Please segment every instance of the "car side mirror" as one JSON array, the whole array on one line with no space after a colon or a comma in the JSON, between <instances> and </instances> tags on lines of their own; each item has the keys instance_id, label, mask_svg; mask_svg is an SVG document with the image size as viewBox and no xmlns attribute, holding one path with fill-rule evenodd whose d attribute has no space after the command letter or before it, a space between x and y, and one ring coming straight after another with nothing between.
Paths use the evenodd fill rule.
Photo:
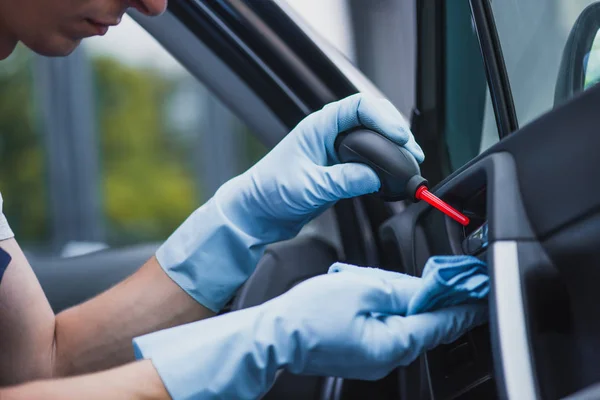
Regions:
<instances>
[{"instance_id":1,"label":"car side mirror","mask_svg":"<svg viewBox=\"0 0 600 400\"><path fill-rule=\"evenodd\" d=\"M555 91L555 106L562 104L581 91L600 81L600 3L595 3L585 8L576 21L570 33L564 49Z\"/></svg>"}]
</instances>

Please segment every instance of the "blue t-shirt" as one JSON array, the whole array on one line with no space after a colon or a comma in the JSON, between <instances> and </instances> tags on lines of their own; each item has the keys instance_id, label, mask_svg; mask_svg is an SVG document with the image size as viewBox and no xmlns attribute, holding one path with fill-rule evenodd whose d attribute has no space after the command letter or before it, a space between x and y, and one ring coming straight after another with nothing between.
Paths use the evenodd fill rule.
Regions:
<instances>
[{"instance_id":1,"label":"blue t-shirt","mask_svg":"<svg viewBox=\"0 0 600 400\"><path fill-rule=\"evenodd\" d=\"M7 252L0 248L0 283L1 283L3 275L11 260L11 257Z\"/></svg>"}]
</instances>

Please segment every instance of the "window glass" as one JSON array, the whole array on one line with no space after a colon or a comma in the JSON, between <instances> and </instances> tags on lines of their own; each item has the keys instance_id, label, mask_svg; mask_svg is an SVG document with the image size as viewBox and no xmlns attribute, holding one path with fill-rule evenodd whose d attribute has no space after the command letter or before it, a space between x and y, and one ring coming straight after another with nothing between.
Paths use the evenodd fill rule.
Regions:
<instances>
[{"instance_id":1,"label":"window glass","mask_svg":"<svg viewBox=\"0 0 600 400\"><path fill-rule=\"evenodd\" d=\"M104 216L105 240L112 245L163 240L199 205L208 199L223 182L245 170L267 151L244 125L183 68L148 34L128 17L120 26L104 38L95 38L87 44L94 67L98 134L100 151L100 174Z\"/></svg>"},{"instance_id":2,"label":"window glass","mask_svg":"<svg viewBox=\"0 0 600 400\"><path fill-rule=\"evenodd\" d=\"M0 77L3 87L0 99L1 156L0 185L6 204L6 214L20 241L30 253L42 256L51 255L71 256L106 247L117 247L139 243L163 241L192 211L206 201L223 182L245 170L266 153L267 149L253 136L252 132L201 84L178 64L157 42L131 19L126 16L121 25L112 29L105 37L86 40L80 49L66 59L48 59L32 55L27 49L21 49L1 66Z\"/></svg>"},{"instance_id":3,"label":"window glass","mask_svg":"<svg viewBox=\"0 0 600 400\"><path fill-rule=\"evenodd\" d=\"M556 85L563 52L573 25L583 10L595 1L585 0L495 0L491 2L494 16L510 82L518 119L521 126L554 107Z\"/></svg>"},{"instance_id":4,"label":"window glass","mask_svg":"<svg viewBox=\"0 0 600 400\"><path fill-rule=\"evenodd\" d=\"M473 26L468 2L447 2L446 8L445 29L445 109L444 134L449 158L449 173L460 167L498 141L499 137L492 107L482 58L477 37Z\"/></svg>"},{"instance_id":5,"label":"window glass","mask_svg":"<svg viewBox=\"0 0 600 400\"><path fill-rule=\"evenodd\" d=\"M414 1L314 0L276 0L287 12L294 11L290 14L300 17L295 19L302 27L317 34L310 37L319 36L326 40L317 40L320 46L327 50L328 55L332 57L339 67L343 65L336 51L329 51L332 47L336 49L358 68L376 87L386 97L406 116L410 116L415 105L416 41L416 6ZM327 42L333 46L326 46Z\"/></svg>"},{"instance_id":6,"label":"window glass","mask_svg":"<svg viewBox=\"0 0 600 400\"><path fill-rule=\"evenodd\" d=\"M299 18L296 21L301 24L305 25L313 32L317 34L349 59L353 61L355 57L354 50L354 35L350 18L350 6L347 0L329 0L325 2L318 0L282 0L279 2L283 7L289 6Z\"/></svg>"}]
</instances>

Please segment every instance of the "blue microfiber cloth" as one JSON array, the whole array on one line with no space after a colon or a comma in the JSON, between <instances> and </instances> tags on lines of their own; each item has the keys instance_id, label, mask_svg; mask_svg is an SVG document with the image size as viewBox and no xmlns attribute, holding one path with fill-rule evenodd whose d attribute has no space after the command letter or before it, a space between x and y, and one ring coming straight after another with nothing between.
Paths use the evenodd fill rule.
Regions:
<instances>
[{"instance_id":1,"label":"blue microfiber cloth","mask_svg":"<svg viewBox=\"0 0 600 400\"><path fill-rule=\"evenodd\" d=\"M345 272L385 279L404 279L411 282L405 288L413 293L408 305L407 315L412 315L450 306L468 303L485 299L489 293L489 278L487 274L487 266L483 261L471 256L434 256L427 261L421 279L401 273L374 268L361 267L340 263L333 264L327 273L336 273Z\"/></svg>"},{"instance_id":2,"label":"blue microfiber cloth","mask_svg":"<svg viewBox=\"0 0 600 400\"><path fill-rule=\"evenodd\" d=\"M489 280L486 263L472 256L434 256L427 261L422 275L423 287L412 297L408 307L407 316L449 306L468 303L486 298L489 293Z\"/></svg>"}]
</instances>

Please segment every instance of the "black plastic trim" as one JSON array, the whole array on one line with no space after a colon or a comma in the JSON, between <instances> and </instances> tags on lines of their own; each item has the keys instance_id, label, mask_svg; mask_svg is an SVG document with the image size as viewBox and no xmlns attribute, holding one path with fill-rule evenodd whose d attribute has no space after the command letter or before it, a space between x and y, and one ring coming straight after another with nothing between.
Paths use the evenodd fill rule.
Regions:
<instances>
[{"instance_id":1,"label":"black plastic trim","mask_svg":"<svg viewBox=\"0 0 600 400\"><path fill-rule=\"evenodd\" d=\"M504 61L504 59L490 4L488 0L470 0L471 9L477 34L479 40L495 115L498 128L498 132L501 139L507 136L518 129L518 121L511 91L510 84Z\"/></svg>"},{"instance_id":2,"label":"black plastic trim","mask_svg":"<svg viewBox=\"0 0 600 400\"><path fill-rule=\"evenodd\" d=\"M600 121L600 116L597 111L600 103L600 85L583 92L567 103L540 117L492 147L448 178L435 190L438 194L460 196L485 181L476 171L486 163L499 172L494 174L496 182L487 181L488 189L487 211L490 218L491 240L513 240L517 244L528 327L529 342L533 349L535 372L543 397L557 398L599 380L600 370L593 356L600 347L597 340L600 324L594 314L589 314L589 304L597 304L598 269L589 267L598 264L598 235L600 216L600 187L595 184L600 166L596 150L600 145L600 137L596 134ZM406 218L415 218L424 211L417 204L408 208L402 215L404 226L385 232L391 238L399 239L413 230ZM497 343L497 327L491 314L492 342ZM497 378L501 397L505 396L501 373ZM492 311L495 307L494 293L490 297ZM408 259L409 267L411 253L402 255L404 260ZM407 246L413 246L413 242L404 240ZM501 363L501 357L496 357L496 362ZM524 222L530 227L518 226Z\"/></svg>"},{"instance_id":3,"label":"black plastic trim","mask_svg":"<svg viewBox=\"0 0 600 400\"><path fill-rule=\"evenodd\" d=\"M271 1L215 0L170 0L169 11L181 21L184 25L207 45L259 95L290 129L294 126L306 115L321 108L325 104L355 93L356 89L331 61L289 17L277 4Z\"/></svg>"},{"instance_id":4,"label":"black plastic trim","mask_svg":"<svg viewBox=\"0 0 600 400\"><path fill-rule=\"evenodd\" d=\"M231 33L205 3L200 1L180 0L171 0L168 7L170 12L177 18L197 37L208 46L265 102L289 129L305 116L307 106L291 96L289 90L277 82L265 65L259 65L256 59L238 42L232 37Z\"/></svg>"},{"instance_id":5,"label":"black plastic trim","mask_svg":"<svg viewBox=\"0 0 600 400\"><path fill-rule=\"evenodd\" d=\"M219 17L232 31L237 37L242 38L247 52L251 52L272 71L275 76L312 110L320 109L322 101L329 102L335 99L333 92L327 87L317 74L315 74L302 58L285 42L285 38L277 34L270 23L263 18L257 11L262 10L264 15L268 16L277 13L278 19L284 17L283 13L279 12L277 5L269 1L253 2L256 4L248 4L244 1L235 0L226 1L216 1L212 8ZM318 57L320 52L317 47L311 46L312 54L308 57ZM271 9L269 13L265 6Z\"/></svg>"},{"instance_id":6,"label":"black plastic trim","mask_svg":"<svg viewBox=\"0 0 600 400\"><path fill-rule=\"evenodd\" d=\"M526 327L531 360L534 371L533 377L540 398L558 398L573 391L579 386L578 361L573 351L571 339L573 327L573 317L571 313L572 303L566 286L559 268L550 258L543 244L535 241L518 243L518 252L519 268L521 276L521 288L526 317ZM572 373L565 372L565 367L569 369Z\"/></svg>"},{"instance_id":7,"label":"black plastic trim","mask_svg":"<svg viewBox=\"0 0 600 400\"><path fill-rule=\"evenodd\" d=\"M321 108L323 104L355 93L357 89L344 74L340 73L337 65L313 42L309 36L284 13L274 1L265 1L243 0L246 5L260 18L270 31L269 43L265 43L263 37L267 32L259 30L254 33L253 40L257 43L252 47L261 55L265 45L269 45L273 53L277 52L278 57L270 64L280 77L286 81L295 92L304 98L304 91L310 87L310 92L306 94L307 100L312 96L315 102L314 107ZM282 51L286 46L289 50L288 52ZM232 4L240 1L231 1ZM282 64L276 64L277 60ZM269 57L265 53L265 58Z\"/></svg>"},{"instance_id":8,"label":"black plastic trim","mask_svg":"<svg viewBox=\"0 0 600 400\"><path fill-rule=\"evenodd\" d=\"M434 189L440 188L448 184L463 172L490 154L500 152L508 152L514 157L517 168L518 183L526 212L535 234L541 240L600 209L597 203L600 191L600 186L595 185L600 164L595 149L600 148L600 137L597 133L597 128L600 124L598 109L600 102L600 86L595 86L579 94L572 100L531 122L517 132L493 146L448 177Z\"/></svg>"},{"instance_id":9,"label":"black plastic trim","mask_svg":"<svg viewBox=\"0 0 600 400\"><path fill-rule=\"evenodd\" d=\"M452 180L434 190L437 196L459 207L482 189L487 186L487 218L489 222L488 232L489 242L504 240L528 241L537 240L527 216L521 196L517 170L514 159L509 152L499 152L490 154L459 174L453 176ZM380 235L388 246L387 251L394 252L396 257L387 267L396 267L402 272L416 276L419 272L415 270L417 263L416 245L419 220L432 209L425 203L419 202L411 206L401 213L396 215L385 222L380 229ZM462 233L457 224L444 216L441 232L448 238L448 245L453 254L462 254ZM453 246L452 240L461 236ZM395 249L389 248L395 245Z\"/></svg>"},{"instance_id":10,"label":"black plastic trim","mask_svg":"<svg viewBox=\"0 0 600 400\"><path fill-rule=\"evenodd\" d=\"M448 173L449 158L445 144L442 137L442 130L445 112L445 92L444 77L445 63L444 18L445 2L436 0L424 0L416 2L417 32L417 55L415 108L411 116L411 129L417 141L427 156L421 167L422 175L434 184L442 180Z\"/></svg>"},{"instance_id":11,"label":"black plastic trim","mask_svg":"<svg viewBox=\"0 0 600 400\"><path fill-rule=\"evenodd\" d=\"M449 197L463 200L472 196L483 187L487 187L487 218L489 222L488 232L489 242L504 240L535 240L536 237L530 224L523 203L515 160L509 152L498 152L489 155L459 174L450 182L436 189L436 194L442 197Z\"/></svg>"}]
</instances>

